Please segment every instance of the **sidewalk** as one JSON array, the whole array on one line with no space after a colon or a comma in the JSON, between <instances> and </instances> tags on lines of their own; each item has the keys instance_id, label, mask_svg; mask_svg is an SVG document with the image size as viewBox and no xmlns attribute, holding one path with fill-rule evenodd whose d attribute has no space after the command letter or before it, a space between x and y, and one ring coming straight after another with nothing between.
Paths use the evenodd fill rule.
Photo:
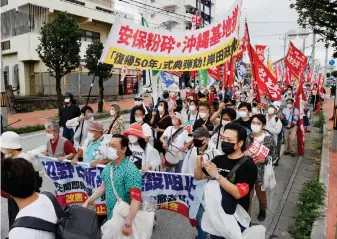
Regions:
<instances>
[{"instance_id":1,"label":"sidewalk","mask_svg":"<svg viewBox=\"0 0 337 239\"><path fill-rule=\"evenodd\" d=\"M39 111L24 113L20 113L9 115L8 116L8 124L10 124L20 119L22 120L12 125L11 127L16 128L22 127L25 126L33 126L37 124L44 124L50 117L54 117L58 115L58 110L56 109L51 109L47 110ZM106 105L107 110L109 110L112 103L114 103L118 104L121 108L121 110L128 110L133 108L135 104L134 103L134 99L132 98L128 98L130 99L120 100L122 101L105 102L105 107ZM97 104L88 104L94 109L92 110L97 111L97 105L99 104L95 103ZM145 101L146 105L149 101L150 100L146 97ZM103 109L104 111L104 107L103 105Z\"/></svg>"},{"instance_id":2,"label":"sidewalk","mask_svg":"<svg viewBox=\"0 0 337 239\"><path fill-rule=\"evenodd\" d=\"M330 160L329 175L329 186L328 209L328 214L327 225L326 238L329 239L333 239L335 238L337 219L337 153L332 151L330 147L329 149ZM323 107L326 114L328 118L331 118L333 113L333 100L326 100L324 105ZM329 144L331 147L332 137L333 125L333 121L328 121L329 139Z\"/></svg>"}]
</instances>

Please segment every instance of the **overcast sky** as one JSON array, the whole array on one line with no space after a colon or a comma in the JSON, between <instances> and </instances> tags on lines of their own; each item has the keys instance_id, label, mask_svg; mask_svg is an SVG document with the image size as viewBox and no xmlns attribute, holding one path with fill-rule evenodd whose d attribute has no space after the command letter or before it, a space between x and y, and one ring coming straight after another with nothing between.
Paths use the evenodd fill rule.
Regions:
<instances>
[{"instance_id":1,"label":"overcast sky","mask_svg":"<svg viewBox=\"0 0 337 239\"><path fill-rule=\"evenodd\" d=\"M289 8L290 0L243 0L243 8L241 16L241 37L243 33L243 25L245 17L247 18L250 34L251 41L253 45L258 44L267 45L270 49L271 60L276 61L284 56L284 40L279 39L284 37L284 34L290 30L298 31L300 28L297 23L298 16L295 10ZM222 19L222 16L233 3L236 0L211 0L216 1L216 5L215 17L218 21ZM134 14L137 21L141 18L138 12L133 6L133 8L127 7L127 4L117 1L116 9ZM325 49L323 43L316 43L316 54L315 58L320 60L321 65L324 65L325 53ZM310 55L312 50L311 46L313 42L313 37L311 33L306 40L306 55ZM303 40L297 37L293 42L299 49L303 49ZM328 56L328 60L332 59L332 50L330 47ZM266 50L266 57L269 50ZM316 39L321 38L318 35ZM289 43L287 40L287 47Z\"/></svg>"}]
</instances>

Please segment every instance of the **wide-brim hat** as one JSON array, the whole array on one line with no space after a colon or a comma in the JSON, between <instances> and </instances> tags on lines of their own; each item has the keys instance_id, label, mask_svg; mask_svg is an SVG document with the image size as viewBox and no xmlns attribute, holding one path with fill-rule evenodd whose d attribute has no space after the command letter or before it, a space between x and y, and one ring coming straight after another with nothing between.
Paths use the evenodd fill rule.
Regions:
<instances>
[{"instance_id":1,"label":"wide-brim hat","mask_svg":"<svg viewBox=\"0 0 337 239\"><path fill-rule=\"evenodd\" d=\"M136 137L140 138L144 138L143 132L142 130L142 126L139 124L137 123L133 123L135 124L130 125L130 128L126 130L125 130L123 134L127 137L130 135L136 136Z\"/></svg>"},{"instance_id":2,"label":"wide-brim hat","mask_svg":"<svg viewBox=\"0 0 337 239\"><path fill-rule=\"evenodd\" d=\"M0 144L1 148L10 149L21 149L22 147L20 143L20 136L16 133L12 131L8 131L3 133L0 138Z\"/></svg>"}]
</instances>

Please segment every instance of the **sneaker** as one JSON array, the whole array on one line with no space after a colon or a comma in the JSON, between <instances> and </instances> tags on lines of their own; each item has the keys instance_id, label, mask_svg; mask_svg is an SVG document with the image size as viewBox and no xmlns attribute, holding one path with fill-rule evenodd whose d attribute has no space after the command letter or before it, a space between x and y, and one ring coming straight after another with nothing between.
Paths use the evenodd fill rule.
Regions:
<instances>
[{"instance_id":1,"label":"sneaker","mask_svg":"<svg viewBox=\"0 0 337 239\"><path fill-rule=\"evenodd\" d=\"M289 155L291 153L287 151L286 152L285 150L284 155Z\"/></svg>"},{"instance_id":2,"label":"sneaker","mask_svg":"<svg viewBox=\"0 0 337 239\"><path fill-rule=\"evenodd\" d=\"M266 217L266 211L260 211L258 215L258 218L256 218L260 221L264 221Z\"/></svg>"}]
</instances>

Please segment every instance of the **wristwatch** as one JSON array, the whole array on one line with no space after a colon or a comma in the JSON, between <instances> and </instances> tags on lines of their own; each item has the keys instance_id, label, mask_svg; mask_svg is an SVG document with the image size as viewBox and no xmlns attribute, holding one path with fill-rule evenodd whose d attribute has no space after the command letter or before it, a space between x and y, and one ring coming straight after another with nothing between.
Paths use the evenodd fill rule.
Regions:
<instances>
[{"instance_id":1,"label":"wristwatch","mask_svg":"<svg viewBox=\"0 0 337 239\"><path fill-rule=\"evenodd\" d=\"M127 223L126 221L125 224L124 224L126 228L131 228L132 225Z\"/></svg>"},{"instance_id":2,"label":"wristwatch","mask_svg":"<svg viewBox=\"0 0 337 239\"><path fill-rule=\"evenodd\" d=\"M223 176L221 174L217 174L217 175L213 177L217 180L218 180Z\"/></svg>"}]
</instances>

